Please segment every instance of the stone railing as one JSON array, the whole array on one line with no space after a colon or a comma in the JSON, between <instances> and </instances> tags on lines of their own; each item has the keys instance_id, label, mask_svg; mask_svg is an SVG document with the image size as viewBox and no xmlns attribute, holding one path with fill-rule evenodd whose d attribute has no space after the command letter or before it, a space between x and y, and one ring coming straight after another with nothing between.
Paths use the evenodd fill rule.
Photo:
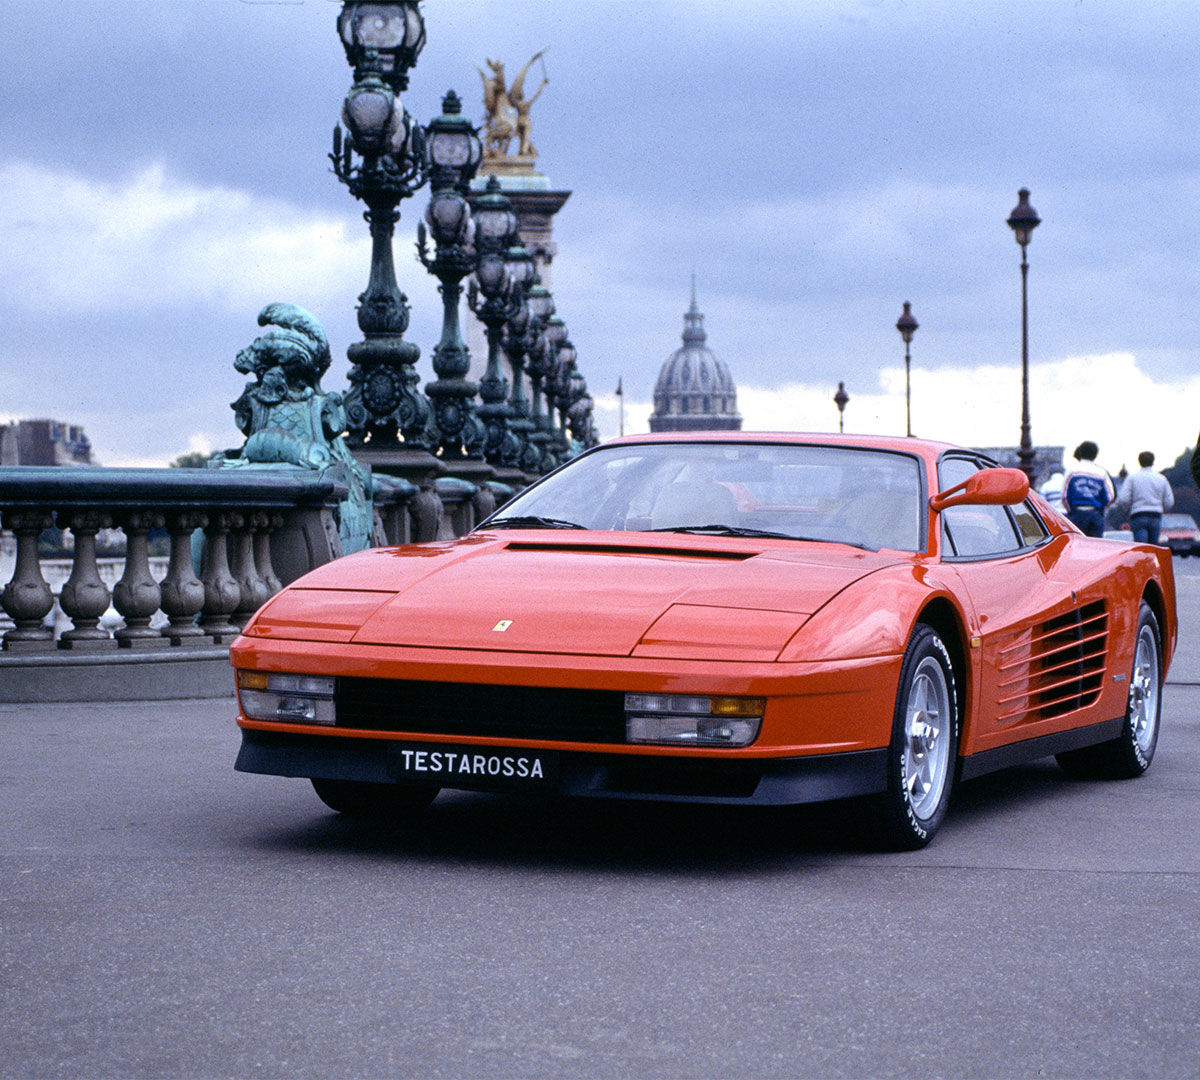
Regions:
<instances>
[{"instance_id":1,"label":"stone railing","mask_svg":"<svg viewBox=\"0 0 1200 1080\"><path fill-rule=\"evenodd\" d=\"M227 663L228 645L257 608L286 583L342 554L337 515L348 489L340 464L321 471L270 465L234 469L0 468L0 702L213 696L232 692ZM513 488L489 479L480 484L443 476L427 492L399 477L378 475L373 486L374 543L397 544L463 535L486 513L512 495ZM39 555L39 537L50 527L68 530L73 548L65 557ZM114 558L101 555L97 537L109 538L113 529L123 535L125 554ZM167 552L150 555L152 536L157 548Z\"/></svg>"},{"instance_id":2,"label":"stone railing","mask_svg":"<svg viewBox=\"0 0 1200 1080\"><path fill-rule=\"evenodd\" d=\"M38 700L49 694L61 700L126 696L118 686L110 694L98 684L97 666L111 674L124 661L173 662L186 658L221 660L238 629L282 584L341 554L335 511L347 488L336 476L303 469L85 469L18 467L0 469L0 522L12 535L12 573L0 596L7 624L0 660L0 701ZM51 526L71 531L70 573L56 598L44 573L38 537ZM109 529L121 530L125 543L123 573L110 588L101 572L96 534ZM164 575L151 571L150 534L166 535L169 551ZM185 683L160 696L202 696L205 686ZM56 602L71 625L57 637L50 616ZM146 669L136 681L142 695L154 697L155 680ZM79 676L79 690L72 691L66 667L90 669ZM219 688L227 678L227 665L209 664ZM101 621L112 607L122 623L112 632ZM393 505L402 492L389 492Z\"/></svg>"},{"instance_id":3,"label":"stone railing","mask_svg":"<svg viewBox=\"0 0 1200 1080\"><path fill-rule=\"evenodd\" d=\"M306 470L82 469L21 467L0 470L0 518L16 539L13 575L0 594L0 605L15 625L2 638L5 652L46 648L54 632L43 624L55 601L41 568L37 539L47 527L69 528L74 544L70 574L59 595L59 605L73 625L58 640L59 649L177 647L199 642L226 643L257 608L282 585L275 565L283 566L283 581L340 554L333 511L345 488L334 480ZM109 592L99 572L96 537L101 530L116 528L125 534L124 572ZM169 560L161 582L151 573L148 538L158 528L169 536ZM110 602L125 623L113 636L98 625ZM160 609L167 623L159 630L149 626Z\"/></svg>"}]
</instances>

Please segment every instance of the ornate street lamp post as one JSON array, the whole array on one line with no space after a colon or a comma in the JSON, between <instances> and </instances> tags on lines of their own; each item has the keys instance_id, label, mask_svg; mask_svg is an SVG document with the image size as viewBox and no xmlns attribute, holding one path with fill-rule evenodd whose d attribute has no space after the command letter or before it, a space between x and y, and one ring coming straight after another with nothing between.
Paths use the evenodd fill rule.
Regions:
<instances>
[{"instance_id":1,"label":"ornate street lamp post","mask_svg":"<svg viewBox=\"0 0 1200 1080\"><path fill-rule=\"evenodd\" d=\"M545 413L538 412L537 421L540 429L532 438L542 449L541 470L550 471L559 464L558 453L557 427L554 418L556 385L561 369L560 349L567 340L567 329L563 320L555 314L546 319L541 337L545 346L537 351L537 368L541 376L541 387L545 400Z\"/></svg>"},{"instance_id":2,"label":"ornate street lamp post","mask_svg":"<svg viewBox=\"0 0 1200 1080\"><path fill-rule=\"evenodd\" d=\"M345 397L350 445L359 446L372 441L396 445L398 431L409 448L427 449L432 440L432 408L416 388L420 378L413 369L420 349L402 339L410 321L407 300L397 286L392 250L398 204L422 186L428 175L423 130L413 123L397 94L407 86L408 73L425 42L424 24L416 0L366 3L346 1L338 19L338 28L356 79L343 104L342 126L335 127L332 160L334 173L365 206L372 239L372 258L367 290L359 297L358 322L365 339L349 347L351 388Z\"/></svg>"},{"instance_id":3,"label":"ornate street lamp post","mask_svg":"<svg viewBox=\"0 0 1200 1080\"><path fill-rule=\"evenodd\" d=\"M492 176L483 195L475 202L476 245L479 260L469 294L469 307L484 324L488 343L487 369L480 385L481 405L478 412L486 427L485 454L491 464L517 468L521 446L509 427L512 411L507 401L508 387L501 366L502 341L504 324L515 315L522 299L519 279L523 281L523 270L515 270L510 251L517 238L517 218L510 201L501 191L499 180Z\"/></svg>"},{"instance_id":4,"label":"ornate street lamp post","mask_svg":"<svg viewBox=\"0 0 1200 1080\"><path fill-rule=\"evenodd\" d=\"M373 51L379 58L382 78L396 94L408 88L408 70L414 66L425 43L425 26L419 7L419 0L377 0L373 3L362 0L345 0L337 21L338 31L344 46L348 63L357 69L365 58L366 51Z\"/></svg>"},{"instance_id":5,"label":"ornate street lamp post","mask_svg":"<svg viewBox=\"0 0 1200 1080\"><path fill-rule=\"evenodd\" d=\"M528 438L535 429L524 388L525 358L535 339L537 330L528 299L528 293L536 278L536 268L532 255L519 239L506 252L506 262L515 287L520 287L519 302L514 303L513 312L504 323L502 343L512 371L511 395L508 402L509 430L514 439L502 448L502 463L508 467L529 471L532 467L525 464L527 457L533 457Z\"/></svg>"},{"instance_id":6,"label":"ornate street lamp post","mask_svg":"<svg viewBox=\"0 0 1200 1080\"><path fill-rule=\"evenodd\" d=\"M522 468L529 473L545 472L544 451L547 433L547 422L543 412L542 381L550 373L553 362L553 346L547 334L548 324L554 313L554 301L549 291L536 279L527 292L527 301L531 317L527 335L527 365L532 391L530 422L532 426L526 439L527 447L522 460Z\"/></svg>"},{"instance_id":7,"label":"ornate street lamp post","mask_svg":"<svg viewBox=\"0 0 1200 1080\"><path fill-rule=\"evenodd\" d=\"M903 304L903 310L896 324L896 328L901 334L905 347L905 371L906 379L905 386L906 408L906 436L912 436L911 413L911 390L910 369L911 365L910 346L914 333L918 328L918 323L911 313L911 303L906 300Z\"/></svg>"},{"instance_id":8,"label":"ornate street lamp post","mask_svg":"<svg viewBox=\"0 0 1200 1080\"><path fill-rule=\"evenodd\" d=\"M843 433L844 410L850 398L845 389L844 382L839 381L838 387L833 399L838 410L839 416L839 433Z\"/></svg>"},{"instance_id":9,"label":"ornate street lamp post","mask_svg":"<svg viewBox=\"0 0 1200 1080\"><path fill-rule=\"evenodd\" d=\"M432 196L424 216L437 247L433 259L427 252L425 223L418 224L418 255L423 265L439 279L443 305L442 337L433 352L433 367L438 378L425 388L433 404L443 460L483 457L484 430L472 403L478 387L464 378L470 370L470 357L460 329L459 310L463 278L475 268L477 260L473 245L476 229L466 194L482 155L482 142L469 121L461 115L461 101L452 90L443 99L443 114L426 125L426 141L429 155Z\"/></svg>"},{"instance_id":10,"label":"ornate street lamp post","mask_svg":"<svg viewBox=\"0 0 1200 1080\"><path fill-rule=\"evenodd\" d=\"M573 401L572 394L575 388L572 380L577 377L576 364L577 353L568 336L556 349L557 371L552 387L554 403L558 411L558 423L555 435L555 447L560 465L571 457L571 443L567 428L568 412Z\"/></svg>"},{"instance_id":11,"label":"ornate street lamp post","mask_svg":"<svg viewBox=\"0 0 1200 1080\"><path fill-rule=\"evenodd\" d=\"M1035 452L1032 445L1030 417L1029 394L1027 287L1028 265L1026 251L1033 230L1041 220L1029 202L1030 191L1026 188L1021 188L1018 193L1019 201L1007 220L1021 249L1022 301L1022 411L1019 455L1020 467L1033 483L1035 471Z\"/></svg>"},{"instance_id":12,"label":"ornate street lamp post","mask_svg":"<svg viewBox=\"0 0 1200 1080\"><path fill-rule=\"evenodd\" d=\"M592 415L594 408L594 402L588 390L586 381L582 374L576 371L572 377L572 401L568 413L568 420L570 432L574 441L586 449L595 444L593 433Z\"/></svg>"}]
</instances>

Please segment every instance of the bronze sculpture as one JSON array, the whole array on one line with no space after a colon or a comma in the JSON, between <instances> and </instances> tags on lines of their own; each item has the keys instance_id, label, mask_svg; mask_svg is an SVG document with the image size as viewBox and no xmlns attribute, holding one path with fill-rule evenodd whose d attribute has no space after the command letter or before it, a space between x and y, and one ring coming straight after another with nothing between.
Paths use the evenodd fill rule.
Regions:
<instances>
[{"instance_id":1,"label":"bronze sculpture","mask_svg":"<svg viewBox=\"0 0 1200 1080\"><path fill-rule=\"evenodd\" d=\"M538 154L531 140L530 108L541 94L548 83L543 65L543 79L537 90L529 97L525 96L524 81L530 66L544 56L544 49L530 58L510 84L506 85L504 62L485 60L492 73L490 77L479 68L483 83L486 132L483 156L485 160L508 159L512 157L532 161ZM509 146L514 138L518 141L516 155L508 155Z\"/></svg>"}]
</instances>

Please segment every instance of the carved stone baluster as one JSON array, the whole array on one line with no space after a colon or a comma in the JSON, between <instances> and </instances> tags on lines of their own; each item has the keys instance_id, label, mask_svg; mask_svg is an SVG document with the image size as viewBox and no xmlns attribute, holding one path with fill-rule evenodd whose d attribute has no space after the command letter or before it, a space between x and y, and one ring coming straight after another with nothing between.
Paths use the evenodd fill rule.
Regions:
<instances>
[{"instance_id":1,"label":"carved stone baluster","mask_svg":"<svg viewBox=\"0 0 1200 1080\"><path fill-rule=\"evenodd\" d=\"M63 514L74 537L74 557L70 576L62 588L59 600L63 612L72 620L73 628L64 632L60 640L60 648L101 648L114 642L107 631L99 627L99 620L109 607L110 594L99 574L96 549L96 534L101 529L111 527L112 518L108 513L91 509L69 509Z\"/></svg>"},{"instance_id":2,"label":"carved stone baluster","mask_svg":"<svg viewBox=\"0 0 1200 1080\"><path fill-rule=\"evenodd\" d=\"M170 554L167 574L161 585L161 606L168 619L168 624L160 633L174 645L197 644L207 643L207 635L195 622L195 617L203 608L205 597L204 584L196 577L191 547L192 532L207 525L207 516L195 510L172 511L167 516L167 526L170 538Z\"/></svg>"},{"instance_id":3,"label":"carved stone baluster","mask_svg":"<svg viewBox=\"0 0 1200 1080\"><path fill-rule=\"evenodd\" d=\"M274 569L271 554L271 534L283 526L283 515L277 512L271 513L255 513L254 556L257 573L266 585L268 598L276 593L283 587Z\"/></svg>"},{"instance_id":4,"label":"carved stone baluster","mask_svg":"<svg viewBox=\"0 0 1200 1080\"><path fill-rule=\"evenodd\" d=\"M11 650L44 648L53 638L53 631L43 625L45 618L53 608L54 600L50 587L42 576L37 545L39 533L53 524L53 514L41 509L6 510L3 517L4 525L14 533L17 546L13 577L4 587L0 602L16 626L4 634L4 648Z\"/></svg>"},{"instance_id":5,"label":"carved stone baluster","mask_svg":"<svg viewBox=\"0 0 1200 1080\"><path fill-rule=\"evenodd\" d=\"M487 482L481 482L472 501L473 509L472 527L495 511L497 504L495 493Z\"/></svg>"},{"instance_id":6,"label":"carved stone baluster","mask_svg":"<svg viewBox=\"0 0 1200 1080\"><path fill-rule=\"evenodd\" d=\"M441 500L430 484L422 487L411 499L408 507L411 526L411 537L414 542L421 542L433 540L439 536L444 510Z\"/></svg>"},{"instance_id":7,"label":"carved stone baluster","mask_svg":"<svg viewBox=\"0 0 1200 1080\"><path fill-rule=\"evenodd\" d=\"M201 620L202 629L219 645L233 639L240 630L228 618L241 604L241 589L229 570L228 551L228 536L238 516L226 510L211 513L205 531L205 547L201 577L204 587L205 597Z\"/></svg>"},{"instance_id":8,"label":"carved stone baluster","mask_svg":"<svg viewBox=\"0 0 1200 1080\"><path fill-rule=\"evenodd\" d=\"M245 625L257 609L265 602L269 595L267 584L258 573L256 566L253 545L256 514L247 512L234 517L233 524L231 559L231 573L239 588L240 600L232 615L231 621L239 628Z\"/></svg>"},{"instance_id":9,"label":"carved stone baluster","mask_svg":"<svg viewBox=\"0 0 1200 1080\"><path fill-rule=\"evenodd\" d=\"M126 536L126 557L123 575L114 586L112 594L113 605L124 620L125 626L114 633L119 645L124 647L151 642L165 647L170 643L157 630L150 627L150 620L162 603L162 589L151 573L148 549L148 535L152 528L162 527L164 519L162 513L135 510L122 514L118 520Z\"/></svg>"}]
</instances>

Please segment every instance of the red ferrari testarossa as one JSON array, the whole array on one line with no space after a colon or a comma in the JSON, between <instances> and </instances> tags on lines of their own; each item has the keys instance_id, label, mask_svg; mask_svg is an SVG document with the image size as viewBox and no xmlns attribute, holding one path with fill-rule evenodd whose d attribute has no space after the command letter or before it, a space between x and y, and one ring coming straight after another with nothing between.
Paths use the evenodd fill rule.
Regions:
<instances>
[{"instance_id":1,"label":"red ferrari testarossa","mask_svg":"<svg viewBox=\"0 0 1200 1080\"><path fill-rule=\"evenodd\" d=\"M1173 574L1168 549L1085 537L1029 490L1025 476L958 447L913 439L729 432L629 437L594 448L528 488L462 539L361 552L320 567L282 590L257 613L233 646L243 743L236 765L242 771L311 778L319 798L343 814L396 816L419 811L443 788L548 792L566 795L737 804L789 804L863 796L888 847L915 848L928 842L944 818L954 781L1052 754L1071 775L1132 778L1149 766L1158 736L1162 682L1177 636Z\"/></svg>"}]
</instances>

